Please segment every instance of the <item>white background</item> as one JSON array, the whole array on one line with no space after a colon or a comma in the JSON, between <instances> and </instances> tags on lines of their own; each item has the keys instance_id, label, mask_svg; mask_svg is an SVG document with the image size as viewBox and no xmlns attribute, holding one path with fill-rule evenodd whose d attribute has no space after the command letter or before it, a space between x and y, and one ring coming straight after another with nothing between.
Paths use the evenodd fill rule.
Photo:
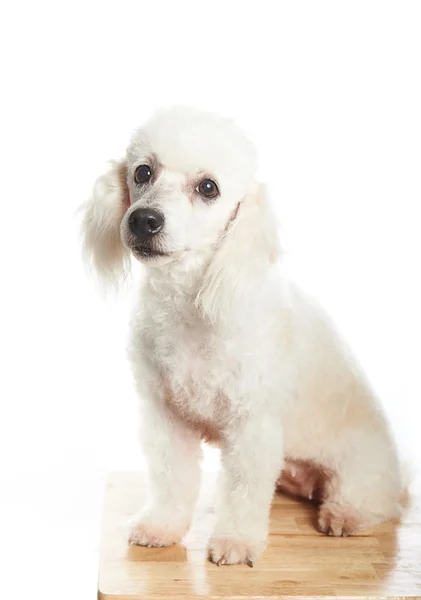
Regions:
<instances>
[{"instance_id":1,"label":"white background","mask_svg":"<svg viewBox=\"0 0 421 600\"><path fill-rule=\"evenodd\" d=\"M180 1L50 2L3 2L0 18L1 93L0 97L1 203L0 238L2 285L1 297L0 500L0 595L5 598L38 597L95 598L98 532L103 480L108 469L140 469L143 465L137 442L136 399L125 358L129 297L105 303L85 276L81 262L75 210L86 197L108 159L121 157L132 131L158 106L180 103L205 108L235 117L254 139L260 150L262 178L267 181L282 224L282 240L291 274L326 305L350 341L384 401L406 456L415 456L420 419L420 307L421 89L421 4L409 1L291 2ZM215 455L207 459L207 468L215 468Z\"/></svg>"}]
</instances>

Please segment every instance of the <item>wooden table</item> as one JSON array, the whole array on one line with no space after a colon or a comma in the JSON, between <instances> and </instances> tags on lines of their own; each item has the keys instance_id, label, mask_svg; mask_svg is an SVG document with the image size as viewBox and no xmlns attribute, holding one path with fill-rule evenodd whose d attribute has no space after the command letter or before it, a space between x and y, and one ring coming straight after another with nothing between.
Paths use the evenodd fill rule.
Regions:
<instances>
[{"instance_id":1,"label":"wooden table","mask_svg":"<svg viewBox=\"0 0 421 600\"><path fill-rule=\"evenodd\" d=\"M111 476L107 485L103 523L99 581L99 598L104 600L171 599L187 599L207 596L215 598L282 598L296 596L325 597L363 596L380 597L421 597L421 490L418 477L411 486L412 501L400 523L387 523L361 535L347 538L334 538L319 534L315 528L315 509L313 505L277 494L272 507L269 544L262 558L256 562L254 568L243 565L218 567L206 560L206 545L213 523L214 484L215 474L205 474L201 493L191 530L181 545L164 548L143 548L128 545L125 523L141 504L145 486L145 475L120 472Z\"/></svg>"}]
</instances>

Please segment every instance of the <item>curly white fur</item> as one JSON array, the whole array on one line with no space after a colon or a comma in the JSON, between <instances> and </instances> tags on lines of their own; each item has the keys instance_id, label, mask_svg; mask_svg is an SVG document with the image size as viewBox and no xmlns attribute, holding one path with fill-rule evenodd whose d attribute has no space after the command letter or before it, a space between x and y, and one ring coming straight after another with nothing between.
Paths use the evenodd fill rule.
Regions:
<instances>
[{"instance_id":1,"label":"curly white fur","mask_svg":"<svg viewBox=\"0 0 421 600\"><path fill-rule=\"evenodd\" d=\"M142 444L149 463L150 501L133 519L130 541L144 545L166 545L180 540L188 529L198 490L201 439L219 442L222 452L216 525L209 547L210 558L219 564L254 561L265 547L271 498L285 461L298 460L327 472L319 520L320 529L335 535L352 533L398 515L402 483L395 445L384 414L357 362L323 310L283 275L280 267L277 228L268 198L256 178L255 154L251 144L231 121L189 109L177 108L159 113L134 134L124 160L113 164L109 172L100 178L92 200L87 204L84 223L85 244L91 261L105 278L126 270L131 252L146 266L146 276L132 321L130 357L142 405ZM154 246L167 255L144 259L135 252L136 241L130 231L128 219L138 207L152 207L165 216L165 225ZM203 176L212 177L219 185L220 196L211 202L202 200L195 188ZM153 162L157 177L145 187L134 184L135 167Z\"/></svg>"}]
</instances>

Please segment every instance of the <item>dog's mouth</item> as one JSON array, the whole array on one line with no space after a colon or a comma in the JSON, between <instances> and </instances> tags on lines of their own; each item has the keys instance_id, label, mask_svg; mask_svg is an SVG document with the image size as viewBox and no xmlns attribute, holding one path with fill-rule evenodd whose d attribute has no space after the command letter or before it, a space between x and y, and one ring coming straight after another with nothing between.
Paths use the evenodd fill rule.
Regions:
<instances>
[{"instance_id":1,"label":"dog's mouth","mask_svg":"<svg viewBox=\"0 0 421 600\"><path fill-rule=\"evenodd\" d=\"M132 248L135 255L145 259L150 259L158 257L164 257L168 256L168 253L158 250L150 248L152 247L141 245L137 245Z\"/></svg>"}]
</instances>

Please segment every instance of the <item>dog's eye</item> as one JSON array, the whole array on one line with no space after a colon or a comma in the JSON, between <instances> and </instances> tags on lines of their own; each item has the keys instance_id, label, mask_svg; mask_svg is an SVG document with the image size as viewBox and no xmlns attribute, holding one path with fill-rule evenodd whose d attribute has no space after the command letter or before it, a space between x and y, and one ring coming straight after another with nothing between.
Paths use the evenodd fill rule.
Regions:
<instances>
[{"instance_id":1,"label":"dog's eye","mask_svg":"<svg viewBox=\"0 0 421 600\"><path fill-rule=\"evenodd\" d=\"M150 179L152 175L152 173L151 168L147 165L141 165L136 168L136 169L134 177L136 183L138 184L142 184L147 183Z\"/></svg>"},{"instance_id":2,"label":"dog's eye","mask_svg":"<svg viewBox=\"0 0 421 600\"><path fill-rule=\"evenodd\" d=\"M219 192L218 188L216 184L213 180L209 179L204 179L198 186L196 189L203 197L212 199L217 196Z\"/></svg>"}]
</instances>

